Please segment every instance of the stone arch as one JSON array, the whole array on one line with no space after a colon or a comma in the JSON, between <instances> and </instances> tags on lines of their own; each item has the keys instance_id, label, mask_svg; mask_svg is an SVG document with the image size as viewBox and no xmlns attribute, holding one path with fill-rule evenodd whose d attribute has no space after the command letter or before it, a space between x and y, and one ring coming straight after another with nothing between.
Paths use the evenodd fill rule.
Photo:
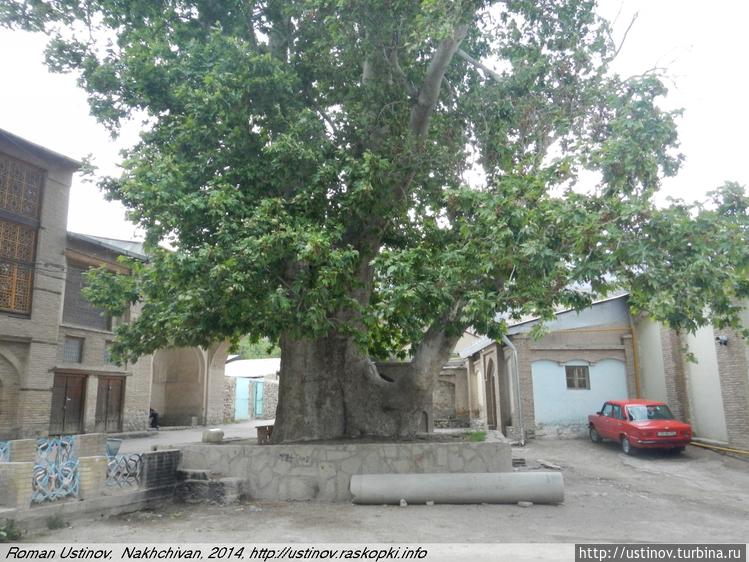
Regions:
<instances>
[{"instance_id":1,"label":"stone arch","mask_svg":"<svg viewBox=\"0 0 749 562\"><path fill-rule=\"evenodd\" d=\"M0 438L13 438L17 436L18 427L17 412L17 407L20 397L20 363L14 355L8 351L0 347Z\"/></svg>"},{"instance_id":2,"label":"stone arch","mask_svg":"<svg viewBox=\"0 0 749 562\"><path fill-rule=\"evenodd\" d=\"M152 376L151 407L159 413L160 424L165 426L184 425L191 425L195 422L203 423L205 416L205 393L206 379L205 356L203 351L197 348L170 348L157 351L152 358Z\"/></svg>"},{"instance_id":3,"label":"stone arch","mask_svg":"<svg viewBox=\"0 0 749 562\"><path fill-rule=\"evenodd\" d=\"M230 346L230 341L215 342L208 348L207 353L208 375L205 387L204 402L204 409L206 413L205 424L220 424L224 422L224 412L225 378L224 374L226 361L228 357Z\"/></svg>"},{"instance_id":4,"label":"stone arch","mask_svg":"<svg viewBox=\"0 0 749 562\"><path fill-rule=\"evenodd\" d=\"M17 376L22 370L22 366L21 361L17 358L15 354L1 346L0 347L0 356L9 362L15 370Z\"/></svg>"}]
</instances>

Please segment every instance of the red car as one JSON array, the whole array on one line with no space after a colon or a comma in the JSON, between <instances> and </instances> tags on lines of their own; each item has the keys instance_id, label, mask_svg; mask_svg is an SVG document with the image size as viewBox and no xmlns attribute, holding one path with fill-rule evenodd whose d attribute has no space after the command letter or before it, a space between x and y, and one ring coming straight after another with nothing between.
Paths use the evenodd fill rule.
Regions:
<instances>
[{"instance_id":1,"label":"red car","mask_svg":"<svg viewBox=\"0 0 749 562\"><path fill-rule=\"evenodd\" d=\"M632 454L639 448L661 448L680 453L691 440L692 430L689 424L676 420L667 405L662 402L638 399L614 400L604 403L602 410L593 415L588 415L590 439L596 444L607 438L621 443L622 452Z\"/></svg>"}]
</instances>

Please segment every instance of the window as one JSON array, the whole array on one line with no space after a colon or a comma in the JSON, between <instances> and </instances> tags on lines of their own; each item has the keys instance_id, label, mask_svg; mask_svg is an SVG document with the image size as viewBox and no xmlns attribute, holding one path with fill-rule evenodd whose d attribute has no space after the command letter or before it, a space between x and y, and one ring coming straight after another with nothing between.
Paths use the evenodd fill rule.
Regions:
<instances>
[{"instance_id":1,"label":"window","mask_svg":"<svg viewBox=\"0 0 749 562\"><path fill-rule=\"evenodd\" d=\"M622 409L620 405L613 405L613 417L617 419L623 419L622 413Z\"/></svg>"},{"instance_id":2,"label":"window","mask_svg":"<svg viewBox=\"0 0 749 562\"><path fill-rule=\"evenodd\" d=\"M565 366L566 380L566 385L568 389L590 389L589 368L588 366Z\"/></svg>"},{"instance_id":3,"label":"window","mask_svg":"<svg viewBox=\"0 0 749 562\"><path fill-rule=\"evenodd\" d=\"M39 226L42 187L44 182L44 171L40 169L0 153L0 311L25 314L30 314L37 233Z\"/></svg>"},{"instance_id":4,"label":"window","mask_svg":"<svg viewBox=\"0 0 749 562\"><path fill-rule=\"evenodd\" d=\"M66 337L64 341L63 358L65 362L74 363L81 363L82 361L83 338L70 337Z\"/></svg>"},{"instance_id":5,"label":"window","mask_svg":"<svg viewBox=\"0 0 749 562\"><path fill-rule=\"evenodd\" d=\"M664 404L649 404L647 405L632 405L628 406L629 419L633 421L642 421L656 419L662 419L666 420L675 419L669 408Z\"/></svg>"},{"instance_id":6,"label":"window","mask_svg":"<svg viewBox=\"0 0 749 562\"><path fill-rule=\"evenodd\" d=\"M81 265L68 261L63 312L63 322L104 331L111 331L111 319L105 312L96 308L86 300L82 293L84 285L84 273L88 270L87 266Z\"/></svg>"},{"instance_id":7,"label":"window","mask_svg":"<svg viewBox=\"0 0 749 562\"><path fill-rule=\"evenodd\" d=\"M610 403L606 403L602 411L602 415L608 417L612 417L613 411L613 407Z\"/></svg>"}]
</instances>

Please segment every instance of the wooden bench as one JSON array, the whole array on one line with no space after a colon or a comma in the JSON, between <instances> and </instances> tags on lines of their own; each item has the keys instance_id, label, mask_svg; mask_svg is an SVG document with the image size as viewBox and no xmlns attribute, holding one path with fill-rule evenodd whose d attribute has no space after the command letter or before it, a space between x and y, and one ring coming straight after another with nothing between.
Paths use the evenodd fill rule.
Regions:
<instances>
[{"instance_id":1,"label":"wooden bench","mask_svg":"<svg viewBox=\"0 0 749 562\"><path fill-rule=\"evenodd\" d=\"M267 425L256 426L257 434L257 438L258 444L268 444L271 442L271 438L273 430L273 424Z\"/></svg>"}]
</instances>

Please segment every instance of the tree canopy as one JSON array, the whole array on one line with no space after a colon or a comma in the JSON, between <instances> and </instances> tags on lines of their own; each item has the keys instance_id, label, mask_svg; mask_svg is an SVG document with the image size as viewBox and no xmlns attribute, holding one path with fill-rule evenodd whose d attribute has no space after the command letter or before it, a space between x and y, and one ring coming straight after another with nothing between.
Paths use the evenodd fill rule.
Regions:
<instances>
[{"instance_id":1,"label":"tree canopy","mask_svg":"<svg viewBox=\"0 0 749 562\"><path fill-rule=\"evenodd\" d=\"M144 119L142 140L125 155L122 176L100 182L109 197L124 202L131 219L145 230L152 258L147 265L133 264L132 276L95 275L90 293L96 303L117 314L128 303L143 302L139 319L119 328L114 353L128 359L164 346L204 344L216 339L267 336L273 341L346 337L371 356L383 357L409 349L417 359L427 343L444 349L467 327L498 338L504 327L496 315L550 317L558 307L584 308L595 295L621 287L630 291L633 306L677 328L691 330L709 321L737 326L739 302L749 297L747 234L749 200L740 186L728 182L703 204L657 207L653 201L663 179L678 172L677 113L660 108L666 89L657 73L623 78L609 69L618 49L609 24L598 17L592 0L221 0L6 0L0 7L3 24L50 34L47 61L52 70L78 73L94 115L115 134L124 118Z\"/></svg>"}]
</instances>

